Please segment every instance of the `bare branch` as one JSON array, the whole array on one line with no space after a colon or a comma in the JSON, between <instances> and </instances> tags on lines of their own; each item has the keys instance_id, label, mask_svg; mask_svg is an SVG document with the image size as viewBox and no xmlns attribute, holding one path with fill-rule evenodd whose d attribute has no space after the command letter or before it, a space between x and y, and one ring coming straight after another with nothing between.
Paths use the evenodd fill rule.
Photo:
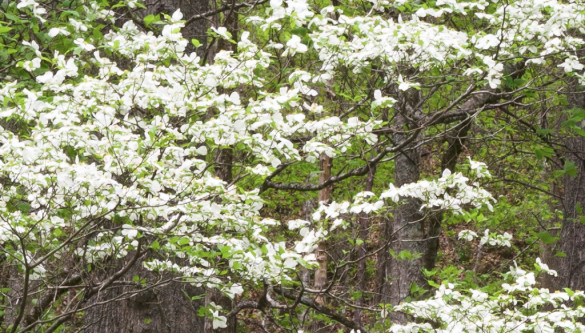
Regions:
<instances>
[{"instance_id":1,"label":"bare branch","mask_svg":"<svg viewBox=\"0 0 585 333\"><path fill-rule=\"evenodd\" d=\"M279 287L274 287L275 291L281 295L289 299L294 300L299 300L300 303L313 309L340 323L349 328L354 329L359 329L361 332L368 333L369 331L357 324L357 323L332 309L324 305L321 305L306 297L299 297L293 293L289 291Z\"/></svg>"},{"instance_id":2,"label":"bare branch","mask_svg":"<svg viewBox=\"0 0 585 333\"><path fill-rule=\"evenodd\" d=\"M244 2L236 4L228 4L214 10L199 14L193 16L186 20L185 25L186 26L200 19L213 16L222 12L229 10L233 11L244 7L248 7L252 8L258 5L268 2L268 0L259 0L253 3L248 3Z\"/></svg>"}]
</instances>

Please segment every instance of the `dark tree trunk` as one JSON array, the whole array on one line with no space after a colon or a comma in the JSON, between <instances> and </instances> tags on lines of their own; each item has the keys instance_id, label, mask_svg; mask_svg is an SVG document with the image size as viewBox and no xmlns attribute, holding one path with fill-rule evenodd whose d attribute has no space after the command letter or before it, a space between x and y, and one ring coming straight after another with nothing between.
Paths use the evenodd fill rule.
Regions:
<instances>
[{"instance_id":1,"label":"dark tree trunk","mask_svg":"<svg viewBox=\"0 0 585 333\"><path fill-rule=\"evenodd\" d=\"M327 272L328 254L328 247L326 242L320 242L316 253L316 259L319 264L319 268L316 269L314 275L314 288L318 290L326 289L328 282ZM321 173L319 179L321 183L326 181L331 177L332 159L323 153L320 157L320 165ZM319 202L328 203L330 202L332 194L332 186L327 186L319 191L318 196ZM315 320L311 328L311 332L321 332L325 329L325 325L323 322ZM320 294L315 297L315 303L321 305L325 305L326 301L324 295Z\"/></svg>"},{"instance_id":2,"label":"dark tree trunk","mask_svg":"<svg viewBox=\"0 0 585 333\"><path fill-rule=\"evenodd\" d=\"M565 191L564 200L564 218L561 231L560 242L560 252L566 253L566 257L559 258L559 265L558 269L559 277L558 290L565 286L577 290L581 290L585 289L585 252L583 248L585 245L585 225L581 223L581 219L584 215L582 209L585 208L585 138L581 137L577 137L570 139L567 143L567 147L572 153L566 158L577 166L577 177L565 176L564 187Z\"/></svg>"},{"instance_id":3,"label":"dark tree trunk","mask_svg":"<svg viewBox=\"0 0 585 333\"><path fill-rule=\"evenodd\" d=\"M420 202L411 199L406 201L395 210L393 219L389 218L385 224L382 241L390 244L390 248L396 256L402 251L408 251L414 259L397 259L388 255L388 251L384 251L379 254L378 263L377 285L379 286L379 302L394 305L398 304L410 295L410 290L413 283L423 288L428 285L423 273L423 268L430 269L434 267L439 247L439 235L442 212L436 212L430 215L426 215L420 211ZM392 140L395 146L405 145L396 155L394 175L396 187L418 181L420 177L420 168L422 133L412 139L416 129L421 126L414 120L423 113L416 109L421 97L420 92L410 89L398 98L399 102L396 106L394 118L394 127L400 131L393 135ZM489 92L473 95L458 107L458 111L469 115L467 119L462 120L460 124L454 128L453 134L447 141L449 145L442 158L442 170L449 169L453 171L464 146L465 138L472 124L473 119L472 112L481 110L484 105L497 99L497 95ZM398 314L393 314L393 320L404 321L404 317Z\"/></svg>"},{"instance_id":4,"label":"dark tree trunk","mask_svg":"<svg viewBox=\"0 0 585 333\"><path fill-rule=\"evenodd\" d=\"M567 151L565 155L566 161L574 163L578 169L576 177L566 175L563 181L564 185L564 198L563 202L564 218L562 225L558 250L567 256L556 258L555 267L558 273L558 277L552 281L552 287L556 289L567 287L576 290L585 290L585 226L581 221L585 207L585 136L576 135L567 139L566 144ZM575 78L569 81L567 98L570 108L578 108L585 109L585 91L578 84Z\"/></svg>"},{"instance_id":5,"label":"dark tree trunk","mask_svg":"<svg viewBox=\"0 0 585 333\"><path fill-rule=\"evenodd\" d=\"M100 292L87 303L97 305L86 311L84 321L86 333L116 332L147 333L202 332L204 318L198 316L198 309L202 305L200 301L191 301L190 297L199 296L205 291L201 288L197 288L185 283L173 282L156 287L146 289L140 292L140 284L133 281L133 277L136 276L147 281L147 286L160 281L171 278L170 274L159 275L155 273L147 271L137 264L114 286ZM108 271L103 273L102 280L108 279ZM125 292L130 294L124 296Z\"/></svg>"},{"instance_id":6,"label":"dark tree trunk","mask_svg":"<svg viewBox=\"0 0 585 333\"><path fill-rule=\"evenodd\" d=\"M412 260L406 259L400 260L389 255L387 250L381 252L378 259L378 270L377 281L379 288L379 302L389 304L396 305L403 301L410 293L410 287L413 282L424 287L425 282L422 272L423 262L421 257L427 254L428 243L425 239L425 226L424 215L419 209L421 204L416 200L405 200L394 212L394 217L387 219L384 229L382 242L389 243L389 248L396 256L402 251L408 251L417 258ZM419 94L413 88L401 97L400 106L396 108L394 119L394 125L400 132L394 134L392 138L393 144L397 146L405 144L403 148L397 153L395 159L394 182L397 187L410 183L418 181L420 174L420 147L418 147L420 136L410 140L411 130L419 127L411 120L415 111L412 107L419 98ZM405 319L393 313L393 320L403 321ZM405 145L406 140L411 142Z\"/></svg>"},{"instance_id":7,"label":"dark tree trunk","mask_svg":"<svg viewBox=\"0 0 585 333\"><path fill-rule=\"evenodd\" d=\"M393 305L397 305L410 294L410 286L414 283L424 287L425 281L422 272L422 257L426 254L428 246L426 239L424 215L420 210L420 202L410 199L396 209L393 222L391 238L393 242L391 247L396 256L403 251L409 251L417 259L403 259L391 258L389 295L384 297ZM419 170L420 162L420 149L408 144L395 158L395 183L397 187L410 183L418 181L420 176ZM407 117L400 113L396 113L396 128L412 128L412 124L408 124ZM394 136L394 143L400 145L407 139L407 134L398 134ZM416 144L418 140L412 140Z\"/></svg>"},{"instance_id":8,"label":"dark tree trunk","mask_svg":"<svg viewBox=\"0 0 585 333\"><path fill-rule=\"evenodd\" d=\"M407 199L395 209L393 217L386 222L383 242L390 242L390 248L394 255L390 256L384 250L379 264L378 281L381 287L380 292L380 302L388 304L397 305L411 295L411 286L415 284L423 288L427 286L426 280L423 273L423 268L431 269L434 265L438 249L438 241L439 223L438 219L431 219L420 211L420 201L412 199ZM397 187L418 181L420 177L421 149L420 145L422 134L418 134L413 140L412 136L418 126L413 120L417 111L414 107L420 98L419 92L413 89L407 91L394 116L394 127L401 130L392 137L393 145L405 145L395 156L394 182ZM404 321L405 317L394 312L392 319L398 321ZM397 258L401 253L410 253L411 257Z\"/></svg>"}]
</instances>

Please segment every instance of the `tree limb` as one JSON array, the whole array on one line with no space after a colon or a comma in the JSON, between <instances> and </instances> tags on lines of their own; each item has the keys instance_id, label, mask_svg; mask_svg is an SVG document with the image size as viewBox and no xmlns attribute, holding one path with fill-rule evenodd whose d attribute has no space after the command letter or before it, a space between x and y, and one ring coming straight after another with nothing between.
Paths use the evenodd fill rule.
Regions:
<instances>
[{"instance_id":1,"label":"tree limb","mask_svg":"<svg viewBox=\"0 0 585 333\"><path fill-rule=\"evenodd\" d=\"M352 320L336 312L335 310L323 305L320 305L313 301L313 300L306 297L302 297L301 296L299 300L298 296L284 289L279 287L275 287L274 290L283 296L287 298L295 301L298 299L300 303L313 309L321 313L351 329L358 329L364 333L368 333L370 332L356 323Z\"/></svg>"},{"instance_id":2,"label":"tree limb","mask_svg":"<svg viewBox=\"0 0 585 333\"><path fill-rule=\"evenodd\" d=\"M245 2L237 4L232 4L224 5L219 8L203 13L195 15L186 20L185 25L186 26L200 19L212 16L228 10L234 10L239 9L244 7L248 7L252 8L258 5L268 2L268 0L259 0L253 3L247 3Z\"/></svg>"}]
</instances>

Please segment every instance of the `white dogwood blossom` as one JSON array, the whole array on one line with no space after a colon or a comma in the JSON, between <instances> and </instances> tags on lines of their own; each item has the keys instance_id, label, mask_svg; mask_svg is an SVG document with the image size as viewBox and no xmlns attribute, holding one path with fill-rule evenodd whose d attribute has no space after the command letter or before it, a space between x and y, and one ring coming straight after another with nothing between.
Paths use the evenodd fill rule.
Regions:
<instances>
[{"instance_id":1,"label":"white dogwood blossom","mask_svg":"<svg viewBox=\"0 0 585 333\"><path fill-rule=\"evenodd\" d=\"M585 329L585 325L575 320L585 315L585 309L581 307L570 307L563 305L571 301L583 301L584 296L582 292L550 292L546 289L536 287L535 273L525 271L513 266L508 276L514 281L503 286L505 292L494 295L489 295L482 291L473 289L464 291L458 290L456 284L442 284L438 289L433 297L427 300L402 303L396 310L405 312L413 316L418 321L402 325L393 325L389 332L491 332L516 331L552 332L559 330L566 332L579 332ZM550 274L556 272L541 270ZM546 304L550 308L542 308Z\"/></svg>"},{"instance_id":2,"label":"white dogwood blossom","mask_svg":"<svg viewBox=\"0 0 585 333\"><path fill-rule=\"evenodd\" d=\"M0 243L5 244L7 264L36 282L45 280L52 288L63 257L72 258L91 267L147 250L157 254L142 260L148 270L173 272L188 284L216 288L232 299L243 293L246 285L296 284L298 267L315 265L315 248L335 231L351 225L346 221L358 215L385 214L411 198L420 203L421 212L447 211L460 218L469 209L493 209L494 197L478 183L491 176L485 164L469 159L469 174L446 169L439 175L397 187L391 183L381 192L369 191L346 196L348 201L324 203L309 213L313 221L292 217L288 222L266 214L266 188L289 165L314 172L321 157L359 163L348 176L364 176L363 168L392 161L391 154L402 153L391 135L416 134L423 138L430 127L413 129L394 124L392 113L403 105L406 95L434 89L432 79L448 68L444 81L469 83L468 95L504 93L515 64L522 63L537 72L548 65L585 83L584 67L577 51L585 44L579 33L585 30L584 6L580 1L524 0L505 2L439 0L422 5L403 1L370 0L361 4L372 9L362 12L299 0L258 1L245 22L257 25L257 31L230 32L226 27L210 27L211 40L221 39L235 45L229 50L213 47L213 56L200 57L181 34L187 21L179 10L163 16L155 33L136 21L118 22L119 12L97 1L74 1L76 9L47 13L56 3L40 0L2 1L2 11L11 6L17 14L2 19L21 21L31 33L9 38L24 51L16 57L3 50L3 58L12 59L20 77L7 76L0 81ZM461 291L451 284L442 284L432 299L404 303L396 308L421 320L389 329L394 332L531 331L585 331L578 319L585 315L583 308L565 305L582 297L582 292L550 292L536 287L536 273L513 267L502 293L492 295L480 290ZM354 96L345 96L348 105L331 105L328 96L341 96L338 79L364 78L370 79L375 72L380 77ZM223 149L236 151L234 179L219 178L216 157ZM511 247L512 236L484 230L479 244ZM225 309L211 305L212 328L227 327ZM420 124L436 124L431 110L421 107L412 114ZM483 27L470 29L442 23L468 17ZM481 231L461 231L458 238L472 241ZM132 9L141 7L139 1L131 0L115 5ZM537 272L556 274L537 258ZM461 106L462 99L445 108L445 114ZM401 15L402 6L416 7L409 15ZM1 24L2 36L15 28ZM311 173L305 183L314 186ZM48 22L60 15L58 24ZM61 41L55 49L48 44Z\"/></svg>"}]
</instances>

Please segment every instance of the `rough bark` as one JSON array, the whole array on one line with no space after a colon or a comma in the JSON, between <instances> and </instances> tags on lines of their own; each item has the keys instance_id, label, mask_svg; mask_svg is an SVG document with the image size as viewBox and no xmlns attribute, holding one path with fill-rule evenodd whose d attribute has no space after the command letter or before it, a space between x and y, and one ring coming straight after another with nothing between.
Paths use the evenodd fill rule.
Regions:
<instances>
[{"instance_id":1,"label":"rough bark","mask_svg":"<svg viewBox=\"0 0 585 333\"><path fill-rule=\"evenodd\" d=\"M312 222L312 213L314 210L315 204L315 200L304 200L302 208L302 216L304 220ZM301 267L299 274L300 282L302 283L303 289L307 288L311 288L311 271L305 267ZM306 309L297 314L298 321L304 324L305 320L309 317L307 316L308 310Z\"/></svg>"},{"instance_id":2,"label":"rough bark","mask_svg":"<svg viewBox=\"0 0 585 333\"><path fill-rule=\"evenodd\" d=\"M325 242L321 242L316 251L316 258L319 265L314 274L314 288L317 290L322 290L326 288L328 283L327 272L328 255L327 254L327 245ZM320 157L320 166L321 172L319 181L323 182L331 177L332 159L323 153ZM332 187L328 186L320 190L318 194L318 198L320 202L327 203L331 200L332 191ZM323 323L316 320L311 327L312 332L318 332L323 330ZM315 299L315 303L324 306L326 302L325 298L323 294L318 294Z\"/></svg>"},{"instance_id":3,"label":"rough bark","mask_svg":"<svg viewBox=\"0 0 585 333\"><path fill-rule=\"evenodd\" d=\"M319 266L315 272L314 288L318 290L323 289L327 286L327 246L323 241L318 246L316 255ZM332 162L330 157L324 154L320 156L321 164L321 174L319 178L320 182L327 180L331 177L331 166ZM319 191L319 202L328 203L331 199L332 188L329 186ZM317 295L315 302L322 305L326 303L325 302L323 295Z\"/></svg>"},{"instance_id":4,"label":"rough bark","mask_svg":"<svg viewBox=\"0 0 585 333\"><path fill-rule=\"evenodd\" d=\"M215 157L216 168L215 169L215 175L226 183L231 183L233 177L232 173L233 159L233 151L228 148L224 149L219 149ZM229 312L233 307L233 303L231 299L223 294L215 288L206 288L205 305L208 306L213 303L222 307L225 311ZM236 332L237 316L234 315L228 318L226 328L213 330L213 322L211 318L206 318L203 332L214 332L229 333Z\"/></svg>"},{"instance_id":5,"label":"rough bark","mask_svg":"<svg viewBox=\"0 0 585 333\"><path fill-rule=\"evenodd\" d=\"M565 155L566 161L574 163L578 169L576 177L566 175L563 180L564 188L564 198L563 203L564 217L561 230L558 251L566 253L566 257L556 257L555 268L558 273L558 278L552 280L553 288L558 290L567 287L577 290L585 290L585 253L584 249L585 239L585 226L581 221L585 207L585 137L576 134L566 140L567 151ZM569 103L569 108L578 108L585 109L585 91L574 78L568 82L568 90L567 99Z\"/></svg>"},{"instance_id":6,"label":"rough bark","mask_svg":"<svg viewBox=\"0 0 585 333\"><path fill-rule=\"evenodd\" d=\"M396 256L403 251L407 251L416 257L425 255L427 247L424 216L420 210L420 203L416 200L407 200L395 210L391 236L393 241L391 248ZM411 284L415 283L422 287L425 283L421 269L423 265L421 259L401 259L391 258L389 295L384 295L392 305L398 304L409 295ZM420 152L418 148L411 146L398 153L395 160L395 186L399 186L418 181L420 176ZM406 116L399 112L396 116L396 126L401 129L410 127ZM398 134L393 137L396 144L400 143L404 140L405 134Z\"/></svg>"},{"instance_id":7,"label":"rough bark","mask_svg":"<svg viewBox=\"0 0 585 333\"><path fill-rule=\"evenodd\" d=\"M170 274L160 275L146 270L140 266L135 265L114 286L102 290L89 300L88 304L97 304L105 302L86 311L84 321L86 333L113 332L130 332L135 333L162 332L166 333L183 332L202 332L203 320L197 313L201 303L197 301L191 301L190 297L199 296L203 293L203 289L179 282L172 282L153 288L149 288L140 292L140 283L133 282L133 277L137 276L147 282L147 286L171 277ZM112 270L105 270L99 275L99 280L105 280ZM109 301L129 292L139 292L134 295L130 294L120 300Z\"/></svg>"},{"instance_id":8,"label":"rough bark","mask_svg":"<svg viewBox=\"0 0 585 333\"><path fill-rule=\"evenodd\" d=\"M328 282L327 277L327 245L323 242L321 242L316 252L316 257L320 267L315 271L314 280L314 288L318 290L326 288ZM320 158L321 167L320 182L323 182L331 177L331 172L332 162L331 158L323 154ZM319 191L318 196L319 202L328 203L331 199L332 191L332 187L331 186L323 188ZM315 302L321 305L326 304L323 295L318 295L315 300Z\"/></svg>"},{"instance_id":9,"label":"rough bark","mask_svg":"<svg viewBox=\"0 0 585 333\"><path fill-rule=\"evenodd\" d=\"M419 209L421 204L416 200L407 200L395 210L393 219L389 219L385 225L384 242L391 242L390 247L396 257L402 251L408 251L414 259L400 259L388 256L386 251L381 253L379 259L377 280L380 287L379 302L397 305L410 295L411 284L415 283L422 288L427 285L422 269L430 269L434 267L439 247L439 236L442 214L439 212L426 217ZM459 125L455 127L452 136L446 140L449 145L442 158L442 169L447 168L453 170L462 151L466 134L470 128L474 114L478 112L487 104L497 99L497 95L490 91L472 96L467 93L468 99L460 98L461 105L450 112L442 112L432 116L418 117L421 112L416 110L414 106L418 104L420 97L418 92L408 90L398 107L394 119L394 127L403 130L393 134L392 139L394 145L400 148L396 154L394 175L396 187L418 181L420 176L420 161L421 157L420 146L421 135L414 130L421 126L443 122L448 123L456 121L462 121ZM401 321L405 319L402 315L396 315L394 319ZM457 116L447 117L448 113ZM413 139L412 134L417 134Z\"/></svg>"}]
</instances>

